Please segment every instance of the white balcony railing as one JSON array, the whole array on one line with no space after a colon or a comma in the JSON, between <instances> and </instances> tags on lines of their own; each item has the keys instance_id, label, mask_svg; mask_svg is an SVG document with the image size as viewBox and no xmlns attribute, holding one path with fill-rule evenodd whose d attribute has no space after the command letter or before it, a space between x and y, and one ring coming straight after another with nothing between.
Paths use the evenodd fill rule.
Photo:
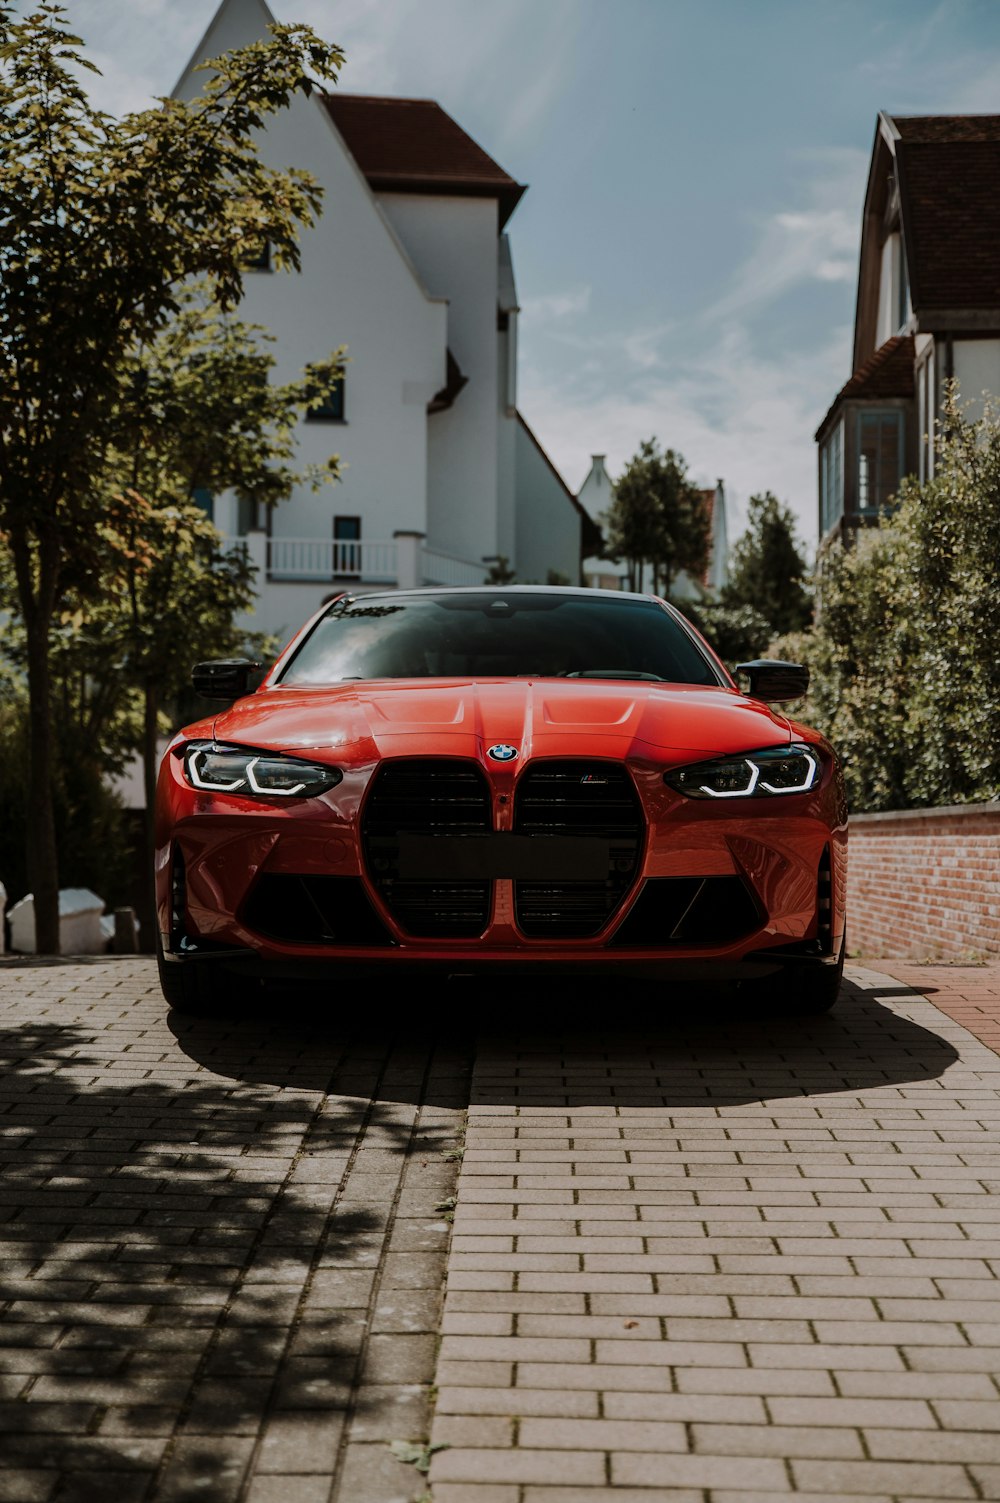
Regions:
<instances>
[{"instance_id":1,"label":"white balcony railing","mask_svg":"<svg viewBox=\"0 0 1000 1503\"><path fill-rule=\"evenodd\" d=\"M321 582L337 579L353 578L375 583L396 583L398 571L397 546L396 541L348 541L328 539L268 538L267 543L267 578L274 580Z\"/></svg>"},{"instance_id":2,"label":"white balcony railing","mask_svg":"<svg viewBox=\"0 0 1000 1503\"><path fill-rule=\"evenodd\" d=\"M353 581L362 586L393 586L406 589L422 585L477 586L485 581L488 565L425 546L419 532L401 532L389 541L350 541L319 538L267 537L262 530L228 540L228 547L243 549L257 571L258 583L322 584Z\"/></svg>"}]
</instances>

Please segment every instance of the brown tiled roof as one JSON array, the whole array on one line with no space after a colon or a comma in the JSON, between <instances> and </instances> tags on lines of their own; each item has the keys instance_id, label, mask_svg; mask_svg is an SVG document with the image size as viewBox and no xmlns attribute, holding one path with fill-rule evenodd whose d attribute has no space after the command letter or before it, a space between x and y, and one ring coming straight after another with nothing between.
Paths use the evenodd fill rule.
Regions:
<instances>
[{"instance_id":1,"label":"brown tiled roof","mask_svg":"<svg viewBox=\"0 0 1000 1503\"><path fill-rule=\"evenodd\" d=\"M914 365L915 348L913 335L897 335L887 341L857 369L840 391L824 417L815 434L817 440L841 402L849 398L874 400L893 398L913 398L915 391Z\"/></svg>"},{"instance_id":2,"label":"brown tiled roof","mask_svg":"<svg viewBox=\"0 0 1000 1503\"><path fill-rule=\"evenodd\" d=\"M973 115L891 116L892 122L901 139L908 143L929 144L959 142L1000 142L1000 115Z\"/></svg>"},{"instance_id":3,"label":"brown tiled roof","mask_svg":"<svg viewBox=\"0 0 1000 1503\"><path fill-rule=\"evenodd\" d=\"M508 175L434 100L332 94L325 97L327 110L373 190L492 197L499 201L500 227L506 222L526 188Z\"/></svg>"},{"instance_id":4,"label":"brown tiled roof","mask_svg":"<svg viewBox=\"0 0 1000 1503\"><path fill-rule=\"evenodd\" d=\"M912 300L916 312L934 309L1000 309L1000 115L893 117L892 122L899 135L895 151Z\"/></svg>"}]
</instances>

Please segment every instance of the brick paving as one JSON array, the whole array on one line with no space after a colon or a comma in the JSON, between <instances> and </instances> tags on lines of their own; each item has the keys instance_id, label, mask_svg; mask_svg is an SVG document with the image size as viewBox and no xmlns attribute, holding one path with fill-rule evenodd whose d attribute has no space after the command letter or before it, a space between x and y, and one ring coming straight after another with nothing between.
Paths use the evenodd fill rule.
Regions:
<instances>
[{"instance_id":1,"label":"brick paving","mask_svg":"<svg viewBox=\"0 0 1000 1503\"><path fill-rule=\"evenodd\" d=\"M927 997L941 1010L994 1050L1000 1053L1000 957L985 964L916 963L894 960L874 962L878 969ZM1000 922L994 914L994 922Z\"/></svg>"},{"instance_id":2,"label":"brick paving","mask_svg":"<svg viewBox=\"0 0 1000 1503\"><path fill-rule=\"evenodd\" d=\"M818 1503L1000 1497L1000 1284L1000 1058L907 985L911 972L857 967L836 1011L825 1018L743 1015L646 991L640 1013L622 994L597 1024L581 1010L539 1023L540 1014L479 1040L451 1251L433 1435L433 1503L656 1503L764 1503L794 1493ZM935 998L989 1011L981 974L949 969Z\"/></svg>"},{"instance_id":3,"label":"brick paving","mask_svg":"<svg viewBox=\"0 0 1000 1503\"><path fill-rule=\"evenodd\" d=\"M0 963L0 1044L7 1063L0 1087L0 1503L409 1503L426 1494L426 1478L394 1457L390 1441L433 1442L433 1503L759 1503L798 1493L814 1502L1000 1498L1000 1163L1000 1058L983 1042L1000 1023L1000 968L853 966L847 995L829 1018L754 1015L648 988L592 998L477 986L478 1043L453 1011L425 1016L366 992L319 1012L296 1004L238 1021L166 1018L150 961ZM472 1095L442 1313L441 1296L456 1166L446 1157Z\"/></svg>"},{"instance_id":4,"label":"brick paving","mask_svg":"<svg viewBox=\"0 0 1000 1503\"><path fill-rule=\"evenodd\" d=\"M449 1225L433 1208L451 1195L456 1171L440 1151L454 1142L468 1094L469 1046L413 1024L359 1023L357 997L330 1006L331 1023L295 1007L244 1021L167 1019L151 961L0 965L3 1158L0 1202L0 1499L7 1503L184 1503L200 1497L215 1503L410 1503L415 1472L392 1457L389 1441L425 1435Z\"/></svg>"}]
</instances>

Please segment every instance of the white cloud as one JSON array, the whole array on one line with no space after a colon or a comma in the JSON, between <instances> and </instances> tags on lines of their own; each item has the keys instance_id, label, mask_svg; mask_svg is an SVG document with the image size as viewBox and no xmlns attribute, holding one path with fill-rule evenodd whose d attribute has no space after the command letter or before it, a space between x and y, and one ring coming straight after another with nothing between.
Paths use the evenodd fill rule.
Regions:
<instances>
[{"instance_id":1,"label":"white cloud","mask_svg":"<svg viewBox=\"0 0 1000 1503\"><path fill-rule=\"evenodd\" d=\"M984 68L977 66L979 60L970 60L966 79L959 83L949 98L947 109L956 113L996 113L1000 99L1000 59L994 59Z\"/></svg>"},{"instance_id":2,"label":"white cloud","mask_svg":"<svg viewBox=\"0 0 1000 1503\"><path fill-rule=\"evenodd\" d=\"M590 310L591 290L589 284L564 292L525 297L521 299L520 306L522 314L536 325L562 319L568 317L586 314Z\"/></svg>"},{"instance_id":3,"label":"white cloud","mask_svg":"<svg viewBox=\"0 0 1000 1503\"><path fill-rule=\"evenodd\" d=\"M848 368L850 330L843 326L820 349L779 359L763 358L746 332L734 327L696 355L662 368L653 379L621 382L619 371L602 364L598 371L555 385L529 364L522 375L520 401L527 419L572 489L584 480L592 452L606 452L611 473L618 474L644 438L654 437L683 453L693 478L705 486L722 477L727 492L731 539L742 529L749 495L770 488L796 515L800 537L812 548L816 535L816 454L812 435Z\"/></svg>"},{"instance_id":4,"label":"white cloud","mask_svg":"<svg viewBox=\"0 0 1000 1503\"><path fill-rule=\"evenodd\" d=\"M515 150L523 143L530 141L539 128L566 85L570 68L571 51L563 40L558 46L548 49L538 49L542 57L534 61L534 67L526 68L514 91L508 108L499 114L500 134L497 146L501 152Z\"/></svg>"},{"instance_id":5,"label":"white cloud","mask_svg":"<svg viewBox=\"0 0 1000 1503\"><path fill-rule=\"evenodd\" d=\"M647 372L663 365L666 355L663 343L673 326L670 322L661 324L627 333L616 341L632 367Z\"/></svg>"},{"instance_id":6,"label":"white cloud","mask_svg":"<svg viewBox=\"0 0 1000 1503\"><path fill-rule=\"evenodd\" d=\"M815 275L818 280L834 282L844 281L848 282L853 281L856 273L855 261L846 259L826 259L819 262L815 268Z\"/></svg>"},{"instance_id":7,"label":"white cloud","mask_svg":"<svg viewBox=\"0 0 1000 1503\"><path fill-rule=\"evenodd\" d=\"M797 160L807 171L800 203L787 205L763 220L755 246L711 308L674 323L644 324L612 334L576 327L541 330L527 318L523 322L521 402L530 423L571 486L581 483L593 452L606 451L612 473L618 473L643 439L653 436L683 453L693 476L703 485L723 478L729 500L731 536L740 532L749 495L769 488L793 509L802 540L812 547L816 536L816 456L813 432L849 371L850 329L846 326L796 350L767 351L751 330L797 287L812 282L853 283L868 157L856 149L804 154ZM547 337L587 352L587 361L563 362L560 380L552 381L553 358L546 351L545 368L532 357Z\"/></svg>"},{"instance_id":8,"label":"white cloud","mask_svg":"<svg viewBox=\"0 0 1000 1503\"><path fill-rule=\"evenodd\" d=\"M807 282L852 280L856 272L862 197L867 174L867 155L859 150L845 148L801 156L801 163L810 169L803 207L780 209L761 222L755 247L739 271L730 287L708 312L715 319L747 318L790 291L794 286Z\"/></svg>"},{"instance_id":9,"label":"white cloud","mask_svg":"<svg viewBox=\"0 0 1000 1503\"><path fill-rule=\"evenodd\" d=\"M573 40L584 18L576 0L549 0L541 7L533 0L507 0L500 6L469 4L467 0L436 0L432 25L422 0L340 0L334 9L327 0L270 0L280 19L304 21L345 49L347 59L340 85L348 92L396 93L434 98L468 125L469 119L490 119L493 129L488 149L501 154L532 138L571 77L574 64Z\"/></svg>"}]
</instances>

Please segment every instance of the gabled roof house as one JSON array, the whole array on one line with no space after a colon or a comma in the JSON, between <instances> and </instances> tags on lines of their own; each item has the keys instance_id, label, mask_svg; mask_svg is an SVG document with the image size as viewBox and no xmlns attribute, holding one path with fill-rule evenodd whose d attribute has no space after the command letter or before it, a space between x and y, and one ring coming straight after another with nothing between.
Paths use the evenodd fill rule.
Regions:
<instances>
[{"instance_id":1,"label":"gabled roof house","mask_svg":"<svg viewBox=\"0 0 1000 1503\"><path fill-rule=\"evenodd\" d=\"M585 557L583 561L583 583L593 587L616 589L651 588L651 570L647 565L640 580L634 579L631 565L625 559L614 561L602 555L604 540L600 529L601 519L612 505L614 494L614 483L607 469L605 454L592 454L590 469L580 487L578 499L591 520L592 533L585 536ZM700 489L699 495L708 526L710 542L708 562L702 576L696 580L683 571L674 582L671 593L677 601L704 601L717 596L727 577L728 549L726 498L723 480L719 478L714 488Z\"/></svg>"},{"instance_id":2,"label":"gabled roof house","mask_svg":"<svg viewBox=\"0 0 1000 1503\"><path fill-rule=\"evenodd\" d=\"M905 474L927 477L934 471L935 423L940 414L943 382L956 377L962 398L976 406L984 393L1000 394L1000 115L894 117L882 112L878 118L864 208L853 351L853 374L837 395L815 435L819 448L819 531L821 548L839 538L844 540L885 511Z\"/></svg>"},{"instance_id":3,"label":"gabled roof house","mask_svg":"<svg viewBox=\"0 0 1000 1503\"><path fill-rule=\"evenodd\" d=\"M221 531L244 541L258 567L259 601L253 625L280 634L298 625L335 589L482 582L492 561L505 557L521 581L545 580L550 570L579 581L586 516L517 410L518 302L507 223L525 190L433 100L351 95L317 89L268 122L258 144L265 161L307 169L324 186L324 215L302 235L302 269L298 275L273 274L265 257L246 273L241 316L271 329L280 380L344 344L350 361L337 400L314 411L298 428L299 457L305 465L339 453L343 479L316 492L302 486L285 504L258 516L229 496L205 498ZM264 37L272 18L264 0L223 0L174 92L187 99L201 90L197 62Z\"/></svg>"}]
</instances>

